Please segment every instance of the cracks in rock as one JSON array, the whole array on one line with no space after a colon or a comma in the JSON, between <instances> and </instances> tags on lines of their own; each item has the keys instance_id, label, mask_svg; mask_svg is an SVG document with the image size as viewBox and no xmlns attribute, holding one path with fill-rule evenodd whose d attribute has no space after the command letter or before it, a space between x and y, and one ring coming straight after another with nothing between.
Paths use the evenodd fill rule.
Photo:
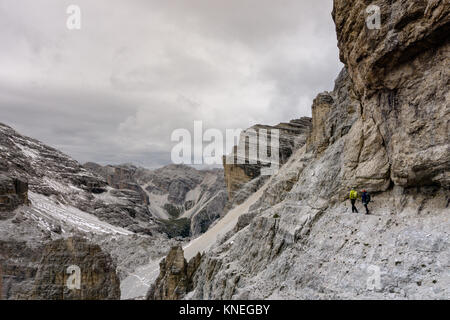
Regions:
<instances>
[{"instance_id":1,"label":"cracks in rock","mask_svg":"<svg viewBox=\"0 0 450 320\"><path fill-rule=\"evenodd\" d=\"M388 151L387 144L385 138L381 132L379 124L378 124L372 114L371 118L374 123L378 133L380 136L382 140L382 146L385 150L386 155L388 159L387 160L389 164L388 175L390 178L391 167L391 163Z\"/></svg>"},{"instance_id":2,"label":"cracks in rock","mask_svg":"<svg viewBox=\"0 0 450 320\"><path fill-rule=\"evenodd\" d=\"M294 241L295 243L299 242L301 245L305 245L307 241L313 227L322 217L325 214L326 210L320 210L310 219L309 219L299 231L304 230L302 229L307 228L307 231L302 235L298 235L296 234Z\"/></svg>"}]
</instances>

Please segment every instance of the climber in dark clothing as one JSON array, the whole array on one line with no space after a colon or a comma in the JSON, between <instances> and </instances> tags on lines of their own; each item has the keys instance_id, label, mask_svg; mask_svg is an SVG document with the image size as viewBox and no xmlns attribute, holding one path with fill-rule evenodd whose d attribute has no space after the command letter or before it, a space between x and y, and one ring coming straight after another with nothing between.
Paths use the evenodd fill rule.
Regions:
<instances>
[{"instance_id":1,"label":"climber in dark clothing","mask_svg":"<svg viewBox=\"0 0 450 320\"><path fill-rule=\"evenodd\" d=\"M369 214L368 205L371 200L371 197L369 193L365 190L364 189L361 196L362 202L366 210L366 214Z\"/></svg>"}]
</instances>

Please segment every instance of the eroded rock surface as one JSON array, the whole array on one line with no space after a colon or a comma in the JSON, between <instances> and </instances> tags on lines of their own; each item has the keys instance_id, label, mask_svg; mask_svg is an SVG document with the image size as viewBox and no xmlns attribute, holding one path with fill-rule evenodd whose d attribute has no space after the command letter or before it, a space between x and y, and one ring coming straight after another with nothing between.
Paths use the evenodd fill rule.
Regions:
<instances>
[{"instance_id":1,"label":"eroded rock surface","mask_svg":"<svg viewBox=\"0 0 450 320\"><path fill-rule=\"evenodd\" d=\"M35 230L21 241L10 239L0 239L0 260L1 278L0 295L2 299L13 300L74 300L89 300L120 299L120 282L116 272L116 266L109 254L101 250L99 246L94 244L83 238L77 237L65 239L52 240L48 237L45 242L39 235L39 231ZM69 288L68 283L70 275L67 269L72 266L80 267L80 289ZM16 232L21 230L20 226L16 228Z\"/></svg>"},{"instance_id":2,"label":"eroded rock surface","mask_svg":"<svg viewBox=\"0 0 450 320\"><path fill-rule=\"evenodd\" d=\"M137 192L140 196L142 204L146 205L154 218L162 220L161 231L165 232L171 237L180 237L195 236L205 232L209 227L213 223L224 214L224 209L227 202L223 172L222 170L199 170L183 165L169 165L159 169L151 170L130 165L112 166L103 166L93 163L86 163L85 167L103 176L111 187L117 189L116 194L132 192ZM139 202L139 196L135 200Z\"/></svg>"},{"instance_id":3,"label":"eroded rock surface","mask_svg":"<svg viewBox=\"0 0 450 320\"><path fill-rule=\"evenodd\" d=\"M450 280L448 269L450 254L449 220L450 204L448 179L450 170L449 127L450 116L449 89L449 26L450 4L446 1L378 1L382 14L382 30L368 30L365 22L367 2L335 0L333 15L335 21L341 60L346 66L337 79L334 91L319 94L313 104L312 130L306 144L295 152L281 169L268 181L260 198L239 220L234 230L218 241L204 256L194 277L194 289L187 297L196 299L449 299ZM371 215L352 214L346 198L351 185L372 192Z\"/></svg>"},{"instance_id":4,"label":"eroded rock surface","mask_svg":"<svg viewBox=\"0 0 450 320\"><path fill-rule=\"evenodd\" d=\"M156 281L152 286L147 296L147 300L181 300L186 294L192 290L193 284L193 278L202 258L200 254L193 258L188 263L185 259L183 249L179 246L172 248L166 258L161 261L160 266L160 274Z\"/></svg>"},{"instance_id":5,"label":"eroded rock surface","mask_svg":"<svg viewBox=\"0 0 450 320\"><path fill-rule=\"evenodd\" d=\"M68 239L61 239L53 241L44 246L42 255L36 275L34 283L34 287L30 295L30 299L47 300L99 300L120 299L120 282L116 272L116 267L110 255L102 251L98 245L91 244L83 238L70 238ZM76 277L80 276L79 288L76 283ZM68 287L72 285L75 287Z\"/></svg>"},{"instance_id":6,"label":"eroded rock surface","mask_svg":"<svg viewBox=\"0 0 450 320\"><path fill-rule=\"evenodd\" d=\"M240 189L252 180L259 177L262 169L269 165L257 156L256 159L250 155L258 155L260 134L265 138L270 149L271 134L272 130L279 130L279 163L276 165L283 165L295 151L305 144L308 135L311 127L311 118L304 117L299 119L293 120L288 123L281 123L275 126L260 125L256 125L242 132L239 141L239 145L245 146L246 153L240 152L237 145L233 150L231 154L224 157L225 182L227 186L228 197L231 203L235 197L239 197ZM243 203L241 198L236 204Z\"/></svg>"},{"instance_id":7,"label":"eroded rock surface","mask_svg":"<svg viewBox=\"0 0 450 320\"><path fill-rule=\"evenodd\" d=\"M8 217L7 212L11 212L15 210L18 206L22 205L26 205L29 203L28 198L28 182L22 179L8 176L0 173L0 219Z\"/></svg>"},{"instance_id":8,"label":"eroded rock surface","mask_svg":"<svg viewBox=\"0 0 450 320\"><path fill-rule=\"evenodd\" d=\"M373 148L378 150L371 152L382 161L388 161L390 165L389 175L394 183L405 187L434 184L449 187L450 155L449 102L450 54L449 36L450 26L450 4L446 1L380 1L376 3L381 9L382 18L380 30L369 30L366 25L364 11L367 5L365 1L354 1L351 5L346 1L335 1L333 15L336 26L341 61L345 63L348 69L361 103L362 113L360 126L373 132L370 139L379 140ZM372 173L381 168L372 167ZM380 183L378 189L383 189L384 185ZM370 172L359 172L366 176Z\"/></svg>"},{"instance_id":9,"label":"eroded rock surface","mask_svg":"<svg viewBox=\"0 0 450 320\"><path fill-rule=\"evenodd\" d=\"M136 199L135 194L116 194L107 186L107 182L101 177L85 169L77 162L61 152L36 140L22 135L6 125L0 124L0 157L3 170L0 175L14 180L15 190L17 194L16 200L11 200L18 205L10 206L9 210L30 200L33 207L44 207L48 209L48 205L40 202L47 199L59 206L70 206L97 217L101 220L116 226L133 230L141 229L145 234L155 227L155 222L146 206ZM8 191L0 191L0 197L2 192L13 192L10 186ZM28 191L28 199L24 198Z\"/></svg>"}]
</instances>

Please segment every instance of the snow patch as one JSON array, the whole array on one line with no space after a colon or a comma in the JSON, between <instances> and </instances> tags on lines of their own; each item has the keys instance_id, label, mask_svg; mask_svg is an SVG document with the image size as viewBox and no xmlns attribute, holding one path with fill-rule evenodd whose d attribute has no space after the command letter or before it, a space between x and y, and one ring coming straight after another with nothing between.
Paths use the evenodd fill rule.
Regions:
<instances>
[{"instance_id":1,"label":"snow patch","mask_svg":"<svg viewBox=\"0 0 450 320\"><path fill-rule=\"evenodd\" d=\"M86 233L107 234L112 234L131 235L133 233L125 229L114 226L106 222L100 220L96 217L90 214L80 210L74 207L55 202L47 197L33 192L29 192L29 198L32 202L32 206L29 210L30 216L34 219L45 229L50 230L50 225L60 225L68 229L72 228Z\"/></svg>"},{"instance_id":2,"label":"snow patch","mask_svg":"<svg viewBox=\"0 0 450 320\"><path fill-rule=\"evenodd\" d=\"M39 153L32 149L26 146L19 144L15 143L16 146L22 151L23 155L34 160L35 158L36 160L39 156Z\"/></svg>"}]
</instances>

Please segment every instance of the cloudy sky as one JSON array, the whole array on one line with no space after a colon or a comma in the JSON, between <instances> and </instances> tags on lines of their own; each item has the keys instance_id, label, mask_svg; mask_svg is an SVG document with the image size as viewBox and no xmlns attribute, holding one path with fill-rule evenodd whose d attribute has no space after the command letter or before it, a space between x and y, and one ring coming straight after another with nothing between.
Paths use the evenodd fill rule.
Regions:
<instances>
[{"instance_id":1,"label":"cloudy sky","mask_svg":"<svg viewBox=\"0 0 450 320\"><path fill-rule=\"evenodd\" d=\"M193 120L202 120L204 128L230 129L245 128L257 123L274 124L303 116L310 116L310 107L315 94L333 88L334 80L342 66L339 61L334 25L331 18L332 0L70 0L0 0L0 121L65 152L81 162L94 161L104 164L130 162L150 168L170 163L170 152L175 143L169 140L174 129L183 128L193 131ZM73 3L81 8L81 30L67 30L67 7Z\"/></svg>"}]
</instances>

